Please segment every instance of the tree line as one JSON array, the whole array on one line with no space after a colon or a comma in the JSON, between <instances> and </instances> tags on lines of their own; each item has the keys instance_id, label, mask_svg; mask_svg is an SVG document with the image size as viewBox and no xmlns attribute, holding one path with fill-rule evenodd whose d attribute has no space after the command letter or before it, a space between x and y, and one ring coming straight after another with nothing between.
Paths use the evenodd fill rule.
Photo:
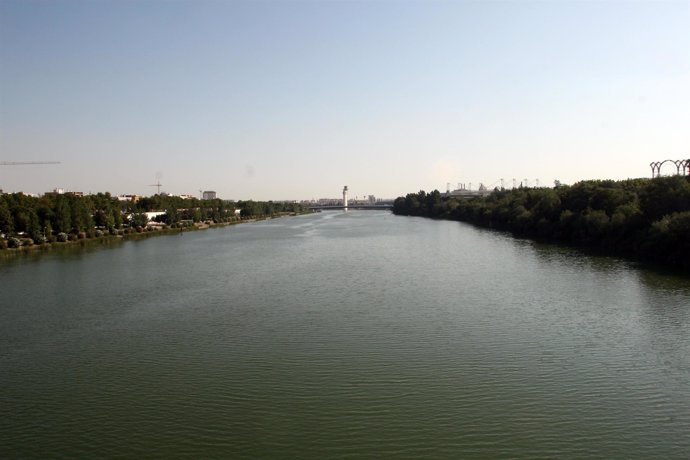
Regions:
<instances>
[{"instance_id":1,"label":"tree line","mask_svg":"<svg viewBox=\"0 0 690 460\"><path fill-rule=\"evenodd\" d=\"M100 236L108 232L114 234L125 231L142 231L149 223L146 212L165 211L156 220L172 227L207 221L219 223L242 219L267 217L280 214L303 212L300 203L264 201L230 201L218 199L206 200L159 195L143 198L137 201L121 201L107 193L82 196L70 193L48 193L38 198L20 193L0 195L0 248L13 247L25 244L36 244L71 239ZM239 218L236 213L236 208L240 210Z\"/></svg>"},{"instance_id":2,"label":"tree line","mask_svg":"<svg viewBox=\"0 0 690 460\"><path fill-rule=\"evenodd\" d=\"M690 176L672 176L651 179L607 180L582 181L571 186L561 185L554 188L538 188L496 189L489 196L466 199L442 195L439 191L411 193L395 200L393 210L394 214L457 220L495 229L509 231L518 236L593 248L612 255L621 255L690 270Z\"/></svg>"}]
</instances>

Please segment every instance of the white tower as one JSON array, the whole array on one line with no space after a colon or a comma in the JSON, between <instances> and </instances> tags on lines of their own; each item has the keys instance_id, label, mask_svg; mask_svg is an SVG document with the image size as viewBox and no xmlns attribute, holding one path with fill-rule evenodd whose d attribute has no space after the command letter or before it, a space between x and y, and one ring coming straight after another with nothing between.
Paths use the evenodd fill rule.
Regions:
<instances>
[{"instance_id":1,"label":"white tower","mask_svg":"<svg viewBox=\"0 0 690 460\"><path fill-rule=\"evenodd\" d=\"M346 210L348 206L348 187L346 184L343 189L343 206Z\"/></svg>"}]
</instances>

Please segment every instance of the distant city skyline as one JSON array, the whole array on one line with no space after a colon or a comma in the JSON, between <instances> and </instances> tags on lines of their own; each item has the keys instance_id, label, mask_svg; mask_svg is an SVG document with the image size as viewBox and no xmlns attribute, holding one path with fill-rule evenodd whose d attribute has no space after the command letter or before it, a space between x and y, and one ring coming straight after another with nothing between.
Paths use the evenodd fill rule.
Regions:
<instances>
[{"instance_id":1,"label":"distant city skyline","mask_svg":"<svg viewBox=\"0 0 690 460\"><path fill-rule=\"evenodd\" d=\"M235 1L118 2L120 1L0 1L0 161L60 161L57 165L0 166L0 189L40 194L58 188L82 192L150 195L159 190L178 195L214 190L222 199L289 200L337 198L347 183L352 197L391 198L420 190L455 188L458 183L512 186L512 180L552 185L555 179L567 184L581 180L651 177L650 162L690 156L690 1L647 2L619 1L583 2L373 1L369 2Z\"/></svg>"}]
</instances>

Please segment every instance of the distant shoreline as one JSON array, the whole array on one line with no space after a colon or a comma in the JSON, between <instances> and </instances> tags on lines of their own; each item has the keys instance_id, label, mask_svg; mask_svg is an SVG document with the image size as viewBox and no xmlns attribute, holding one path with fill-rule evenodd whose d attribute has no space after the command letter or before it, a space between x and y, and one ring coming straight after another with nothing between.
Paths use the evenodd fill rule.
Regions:
<instances>
[{"instance_id":1,"label":"distant shoreline","mask_svg":"<svg viewBox=\"0 0 690 460\"><path fill-rule=\"evenodd\" d=\"M583 181L570 186L560 185L553 188L533 188L497 189L485 196L464 197L442 194L438 191L411 193L394 201L393 214L462 221L484 228L509 232L517 237L587 249L601 254L616 256L690 273L690 177L677 175L647 179Z\"/></svg>"},{"instance_id":2,"label":"distant shoreline","mask_svg":"<svg viewBox=\"0 0 690 460\"><path fill-rule=\"evenodd\" d=\"M127 241L136 241L158 236L179 235L184 233L243 224L253 223L261 221L287 217L295 217L299 215L310 214L310 212L303 212L261 217L255 217L225 222L197 222L190 226L170 227L163 228L156 225L151 225L138 231L130 228L121 230L115 235L111 234L95 237L85 237L63 242L49 242L22 246L17 248L7 248L0 250L0 261L18 257L43 254L48 252L112 246Z\"/></svg>"}]
</instances>

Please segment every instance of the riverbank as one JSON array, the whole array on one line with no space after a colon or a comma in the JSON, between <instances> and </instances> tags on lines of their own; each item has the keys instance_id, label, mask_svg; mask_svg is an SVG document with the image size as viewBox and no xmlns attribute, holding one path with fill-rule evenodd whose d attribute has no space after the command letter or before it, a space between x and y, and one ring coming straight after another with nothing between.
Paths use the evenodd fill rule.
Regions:
<instances>
[{"instance_id":1,"label":"riverbank","mask_svg":"<svg viewBox=\"0 0 690 460\"><path fill-rule=\"evenodd\" d=\"M79 250L81 249L114 246L118 245L125 241L137 241L159 236L170 235L180 235L184 233L243 224L247 224L265 220L280 218L291 217L308 213L303 212L299 213L288 213L271 216L264 216L233 220L225 222L215 222L211 221L197 222L190 225L184 225L168 226L164 224L152 223L146 227L117 229L113 235L109 233L91 237L86 233L72 235L65 241L56 241L40 243L23 244L18 247L0 249L0 261L28 255L35 255L51 251Z\"/></svg>"},{"instance_id":2,"label":"riverbank","mask_svg":"<svg viewBox=\"0 0 690 460\"><path fill-rule=\"evenodd\" d=\"M195 198L157 195L129 200L122 200L107 193L100 193L85 195L70 193L47 193L41 196L29 196L22 193L0 193L0 251L7 249L32 252L37 249L51 247L45 244L72 242L82 244L82 240L98 240L108 236L118 236L129 237L132 233L143 234L164 229L202 229L210 226L248 222L258 219L298 214L308 211L296 202L285 202L238 201L215 199L200 200Z\"/></svg>"},{"instance_id":3,"label":"riverbank","mask_svg":"<svg viewBox=\"0 0 690 460\"><path fill-rule=\"evenodd\" d=\"M623 181L583 181L570 186L560 186L553 188L523 188L508 190L496 190L487 196L468 199L442 195L437 191L412 193L396 199L393 210L394 214L463 221L477 226L509 232L518 237L588 249L602 254L622 257L690 273L690 178L682 176L648 179L631 179Z\"/></svg>"}]
</instances>

